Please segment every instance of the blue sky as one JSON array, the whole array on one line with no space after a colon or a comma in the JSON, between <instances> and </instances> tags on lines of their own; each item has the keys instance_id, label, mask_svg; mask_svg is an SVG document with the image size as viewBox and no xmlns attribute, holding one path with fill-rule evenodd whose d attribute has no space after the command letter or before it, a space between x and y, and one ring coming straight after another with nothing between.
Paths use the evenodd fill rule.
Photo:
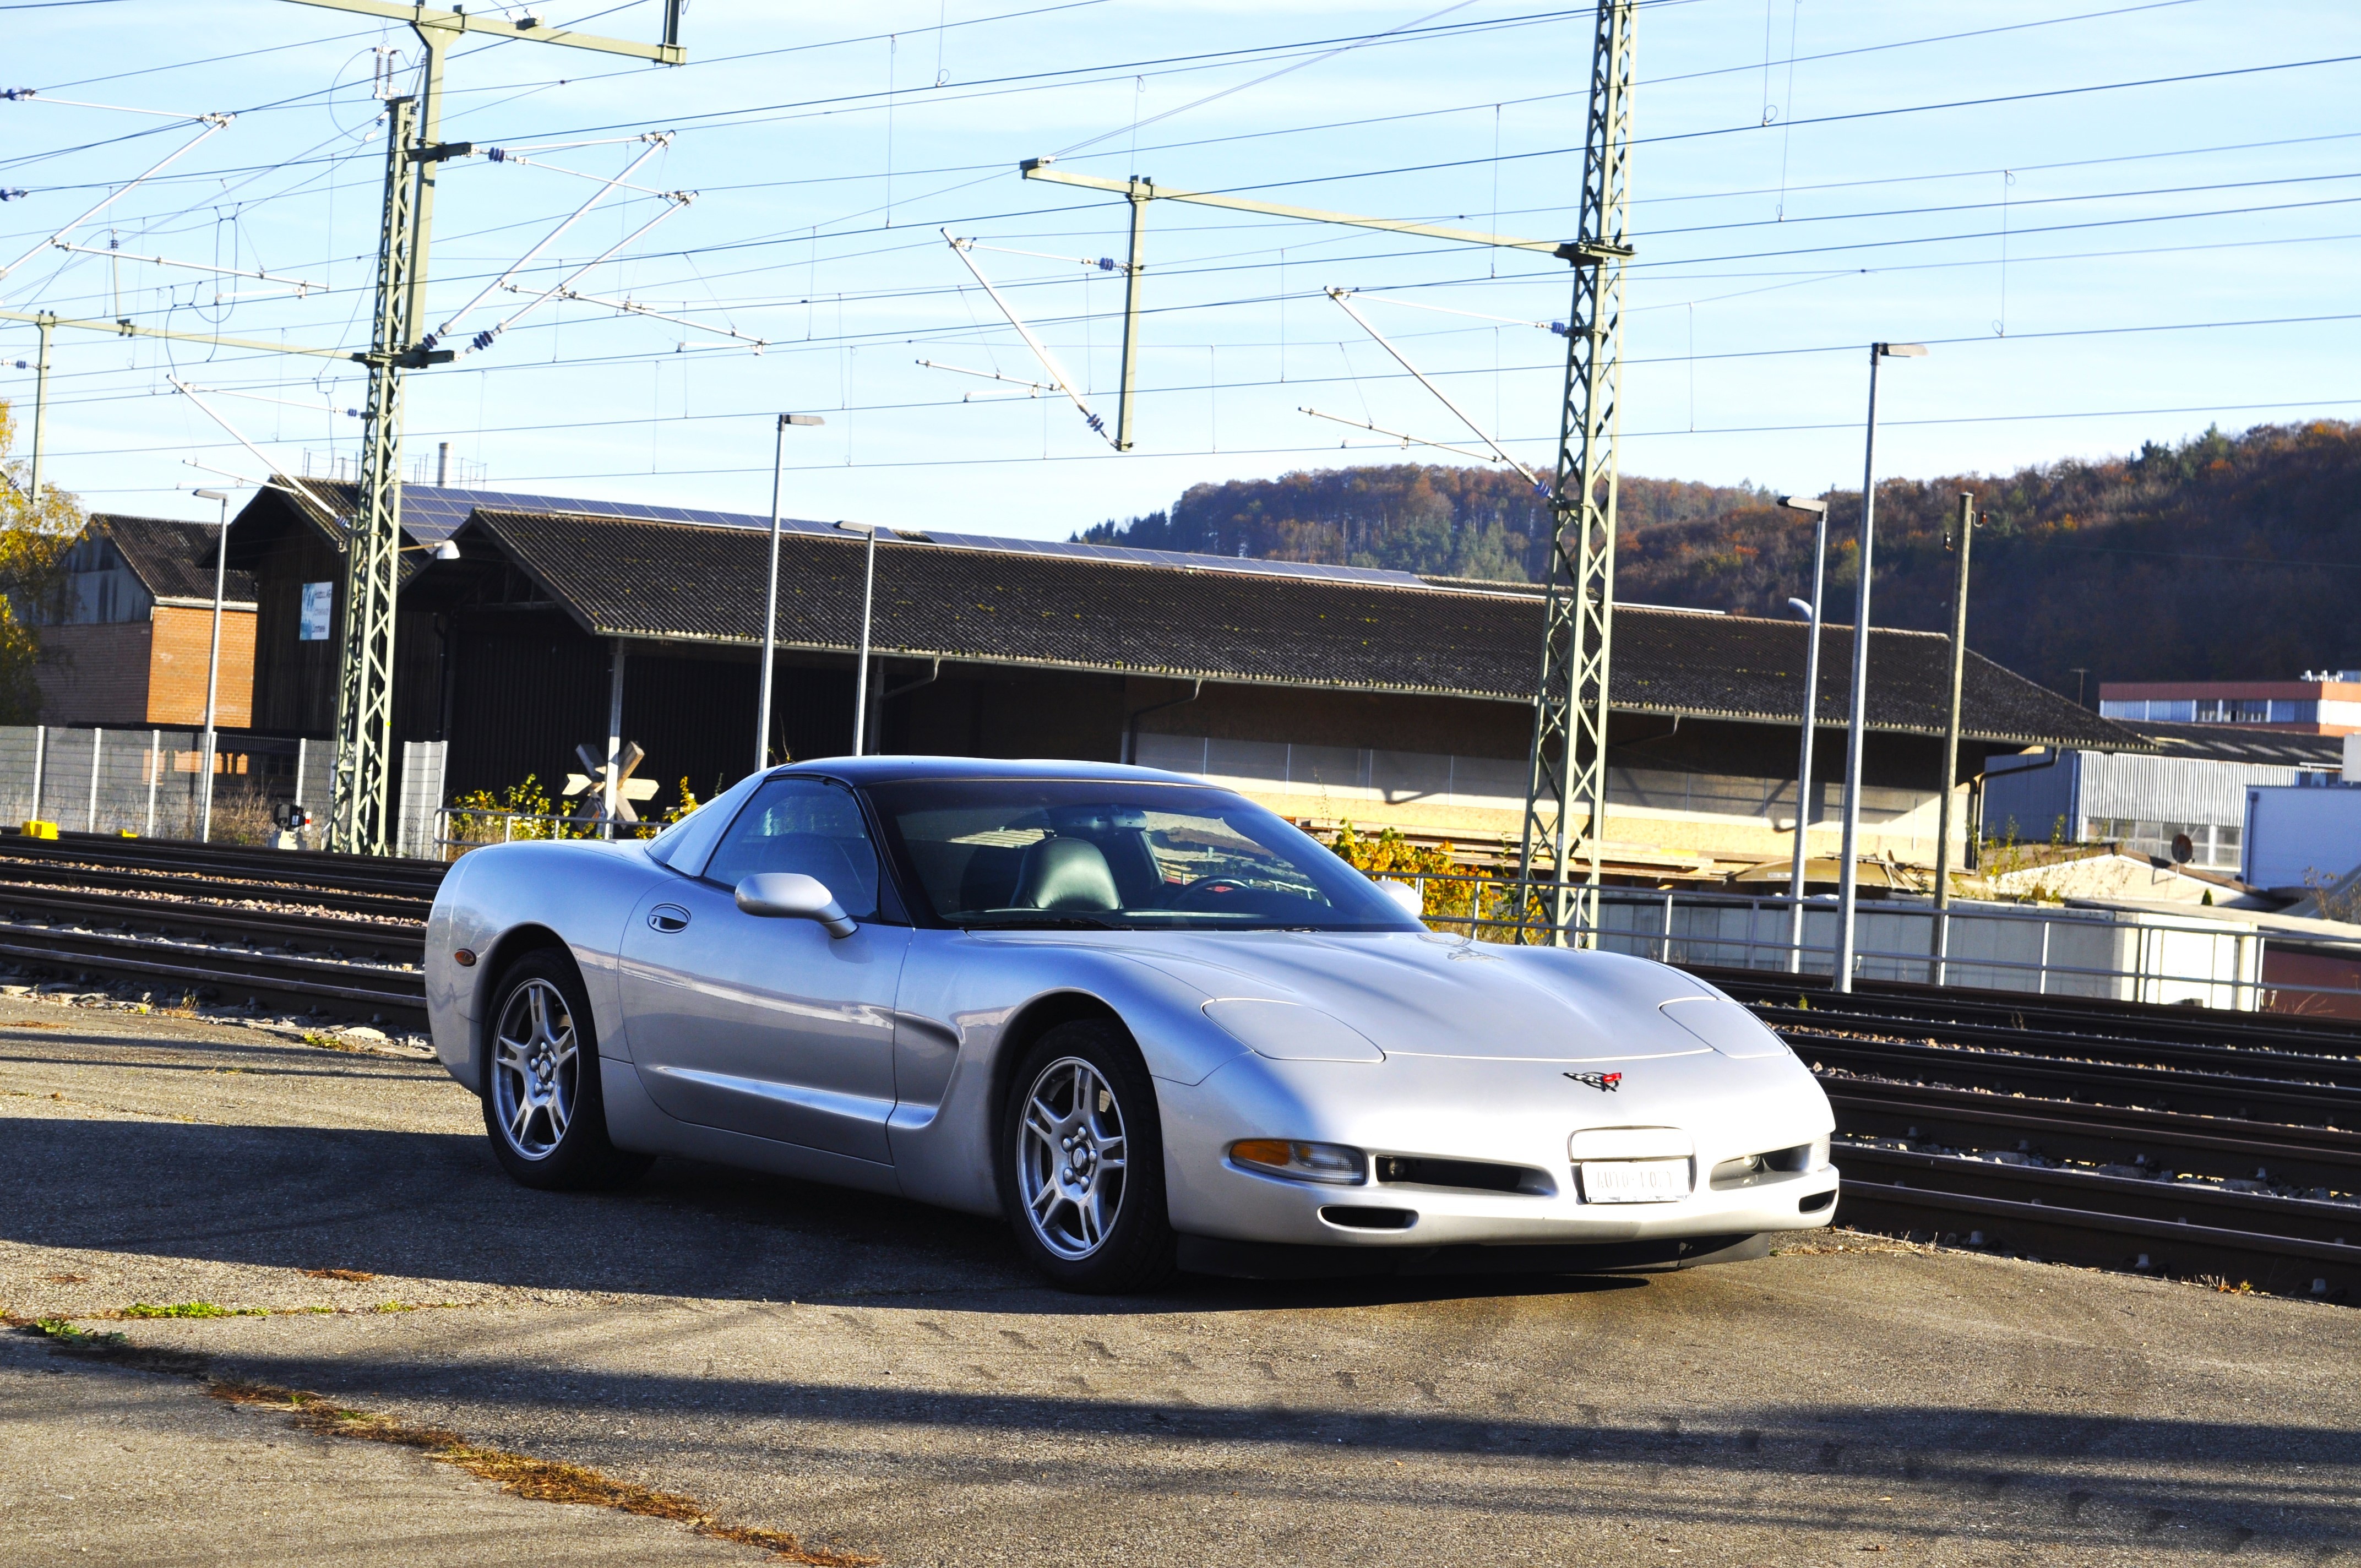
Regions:
<instances>
[{"instance_id":1,"label":"blue sky","mask_svg":"<svg viewBox=\"0 0 2361 1568\"><path fill-rule=\"evenodd\" d=\"M1164 506L1191 483L1404 458L1400 444L1298 411L1302 407L1462 446L1477 439L1322 291L1361 289L1369 323L1530 466L1550 466L1565 345L1543 324L1567 313L1566 269L1548 258L1160 203L1149 208L1137 451L1118 456L1065 400L917 362L1048 378L939 231L994 247L970 255L1111 421L1123 280L1083 263L1125 246L1121 199L1019 180L1019 159L1060 152L1060 168L1544 239L1572 233L1591 29L1585 7L937 1L850 7L695 0L685 27L692 64L669 71L568 49L468 39L449 64L445 137L535 152L452 163L440 186L431 315L442 323L650 146L613 139L675 131L619 190L457 327L455 342L501 320L666 210L661 192L697 194L572 287L697 325L563 299L523 314L487 349L410 379L409 457L430 462L441 441L495 488L761 511L769 504L772 414L808 410L828 423L789 433L789 512L1045 536ZM2250 0L1994 0L1976 6L1843 0L1654 0L1640 12L1623 421L1625 473L1802 488L1858 483L1867 341L1923 339L1933 353L1887 373L1881 472L1927 477L2135 450L2142 440L2361 410L2355 266L2361 236L2359 7ZM0 106L0 266L194 133L130 109L237 112L235 122L67 237L71 244L271 273L251 280L47 248L0 280L0 305L337 349L365 345L382 163L372 62L415 60L406 28L288 0L4 5L7 85L38 92ZM54 353L50 475L98 510L209 516L186 491L261 466L167 379L189 381L276 466L317 471L358 451L357 366L61 330ZM549 22L646 39L660 5L540 6ZM32 328L0 321L0 393L30 411Z\"/></svg>"}]
</instances>

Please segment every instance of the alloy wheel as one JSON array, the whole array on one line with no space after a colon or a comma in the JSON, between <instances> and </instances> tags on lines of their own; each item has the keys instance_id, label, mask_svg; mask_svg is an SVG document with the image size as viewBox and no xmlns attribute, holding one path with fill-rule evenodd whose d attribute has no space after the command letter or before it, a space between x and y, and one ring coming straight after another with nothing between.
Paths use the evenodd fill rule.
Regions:
<instances>
[{"instance_id":1,"label":"alloy wheel","mask_svg":"<svg viewBox=\"0 0 2361 1568\"><path fill-rule=\"evenodd\" d=\"M514 1152L527 1160L544 1160L556 1150L572 1121L579 1098L579 1057L571 1008L560 989L545 979L526 980L510 997L497 1028L493 1080L494 1106L502 1134Z\"/></svg>"},{"instance_id":2,"label":"alloy wheel","mask_svg":"<svg viewBox=\"0 0 2361 1568\"><path fill-rule=\"evenodd\" d=\"M1091 1062L1068 1056L1052 1061L1037 1076L1026 1097L1018 1153L1019 1196L1035 1235L1053 1255L1071 1261L1088 1258L1104 1245L1120 1213L1126 1184L1127 1146L1122 1109L1111 1084Z\"/></svg>"}]
</instances>

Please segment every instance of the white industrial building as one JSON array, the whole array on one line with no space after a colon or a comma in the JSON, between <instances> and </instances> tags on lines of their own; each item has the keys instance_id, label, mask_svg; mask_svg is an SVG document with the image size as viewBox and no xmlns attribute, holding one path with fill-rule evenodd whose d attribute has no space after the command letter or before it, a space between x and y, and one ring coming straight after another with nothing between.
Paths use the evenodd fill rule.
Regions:
<instances>
[{"instance_id":1,"label":"white industrial building","mask_svg":"<svg viewBox=\"0 0 2361 1568\"><path fill-rule=\"evenodd\" d=\"M2338 784L2343 762L2343 738L2204 724L2132 723L2125 725L2157 748L2152 753L2117 753L2068 749L1989 759L1982 813L1982 830L1987 839L2020 842L2116 843L2131 853L2180 861L2176 841L2186 838L2187 864L2231 874L2240 874L2249 788L2323 785Z\"/></svg>"}]
</instances>

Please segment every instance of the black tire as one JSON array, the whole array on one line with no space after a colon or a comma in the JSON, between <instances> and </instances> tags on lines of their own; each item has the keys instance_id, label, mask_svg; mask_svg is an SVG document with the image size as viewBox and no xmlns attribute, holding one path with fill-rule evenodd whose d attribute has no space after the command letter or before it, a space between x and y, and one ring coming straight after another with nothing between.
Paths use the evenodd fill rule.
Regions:
<instances>
[{"instance_id":1,"label":"black tire","mask_svg":"<svg viewBox=\"0 0 2361 1568\"><path fill-rule=\"evenodd\" d=\"M653 1157L617 1149L608 1136L595 1025L578 972L567 956L551 948L528 953L502 975L485 1035L486 1060L482 1101L486 1126L499 1160L513 1180L544 1190L615 1188L647 1171Z\"/></svg>"},{"instance_id":2,"label":"black tire","mask_svg":"<svg viewBox=\"0 0 2361 1568\"><path fill-rule=\"evenodd\" d=\"M1005 1214L1027 1259L1060 1288L1083 1293L1115 1294L1155 1288L1176 1274L1176 1239L1169 1223L1159 1122L1153 1082L1128 1033L1108 1020L1079 1020L1053 1026L1026 1053L1012 1076L998 1141ZM1029 1134L1027 1113L1038 1099L1048 1108L1046 1134ZM1111 1130L1121 1141L1121 1166L1108 1153ZM1073 1102L1082 1083L1092 1085L1086 1106ZM1107 1175L1119 1170L1120 1181L1107 1184Z\"/></svg>"}]
</instances>

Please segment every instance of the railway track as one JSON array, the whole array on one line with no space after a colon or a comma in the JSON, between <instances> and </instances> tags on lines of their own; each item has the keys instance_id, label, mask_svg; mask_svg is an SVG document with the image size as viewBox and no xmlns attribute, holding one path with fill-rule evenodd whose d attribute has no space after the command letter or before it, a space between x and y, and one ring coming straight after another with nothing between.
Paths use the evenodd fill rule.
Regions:
<instances>
[{"instance_id":1,"label":"railway track","mask_svg":"<svg viewBox=\"0 0 2361 1568\"><path fill-rule=\"evenodd\" d=\"M2299 1126L2361 1126L2361 1089L2296 1080L2261 1079L2185 1067L2149 1067L1867 1038L1828 1032L1784 1029L1777 1031L1807 1064L1850 1074L1991 1091L1997 1094L2173 1111Z\"/></svg>"},{"instance_id":2,"label":"railway track","mask_svg":"<svg viewBox=\"0 0 2361 1568\"><path fill-rule=\"evenodd\" d=\"M158 996L354 1014L412 1028L424 1026L423 924L445 868L357 857L68 835L56 841L0 835L0 959Z\"/></svg>"},{"instance_id":3,"label":"railway track","mask_svg":"<svg viewBox=\"0 0 2361 1568\"><path fill-rule=\"evenodd\" d=\"M61 862L114 869L213 876L228 880L247 879L430 900L449 867L440 862L307 850L280 850L173 840L142 839L69 832L55 839L27 839L19 832L0 832L0 859L31 863Z\"/></svg>"},{"instance_id":4,"label":"railway track","mask_svg":"<svg viewBox=\"0 0 2361 1568\"><path fill-rule=\"evenodd\" d=\"M2005 992L1884 981L1861 981L1850 993L1836 992L1824 976L1795 975L1756 970L1684 965L1685 969L1744 1002L1763 1007L1839 1014L1864 1025L1878 1020L2003 1028L2013 1032L2134 1039L2154 1045L2232 1045L2240 1049L2361 1058L2361 1025L2353 1020Z\"/></svg>"}]
</instances>

